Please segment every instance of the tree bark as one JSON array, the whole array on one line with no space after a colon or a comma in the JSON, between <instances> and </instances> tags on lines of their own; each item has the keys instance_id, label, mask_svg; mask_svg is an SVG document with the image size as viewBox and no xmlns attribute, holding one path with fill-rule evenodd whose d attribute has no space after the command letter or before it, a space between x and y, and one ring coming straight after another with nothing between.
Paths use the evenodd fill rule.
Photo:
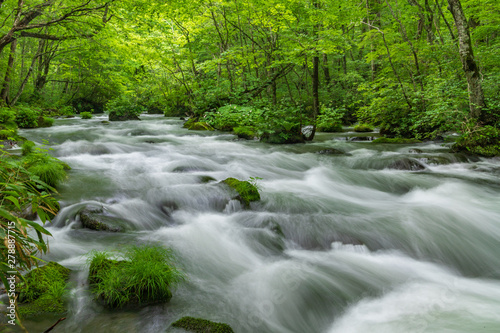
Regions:
<instances>
[{"instance_id":1,"label":"tree bark","mask_svg":"<svg viewBox=\"0 0 500 333\"><path fill-rule=\"evenodd\" d=\"M452 14L454 19L458 34L459 46L459 52L462 65L468 84L470 115L475 118L480 118L482 114L482 110L485 106L484 94L482 87L480 71L479 67L474 58L473 50L471 40L468 23L463 11L460 0L448 0L449 7L448 8Z\"/></svg>"},{"instance_id":2,"label":"tree bark","mask_svg":"<svg viewBox=\"0 0 500 333\"><path fill-rule=\"evenodd\" d=\"M12 71L14 63L15 58L15 54L17 46L17 40L13 40L11 44L11 52L10 52L7 66L3 84L2 89L0 93L0 97L3 102L5 102L5 104L9 105L10 101L9 97L10 93L10 87Z\"/></svg>"}]
</instances>

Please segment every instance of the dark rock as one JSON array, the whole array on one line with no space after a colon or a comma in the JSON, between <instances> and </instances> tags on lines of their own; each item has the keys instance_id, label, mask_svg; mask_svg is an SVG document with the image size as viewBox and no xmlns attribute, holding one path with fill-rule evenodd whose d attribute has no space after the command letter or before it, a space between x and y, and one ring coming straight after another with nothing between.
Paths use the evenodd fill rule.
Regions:
<instances>
[{"instance_id":1,"label":"dark rock","mask_svg":"<svg viewBox=\"0 0 500 333\"><path fill-rule=\"evenodd\" d=\"M207 183L211 182L216 181L216 179L210 176L199 176L199 179L200 183Z\"/></svg>"},{"instance_id":2,"label":"dark rock","mask_svg":"<svg viewBox=\"0 0 500 333\"><path fill-rule=\"evenodd\" d=\"M172 328L173 327L181 328L189 332L198 333L234 333L233 329L229 325L222 323L213 322L208 320L198 318L190 317L183 317L172 324Z\"/></svg>"},{"instance_id":3,"label":"dark rock","mask_svg":"<svg viewBox=\"0 0 500 333\"><path fill-rule=\"evenodd\" d=\"M212 171L208 169L209 168L198 166L178 166L173 169L172 172L177 173L185 173L201 171Z\"/></svg>"},{"instance_id":4,"label":"dark rock","mask_svg":"<svg viewBox=\"0 0 500 333\"><path fill-rule=\"evenodd\" d=\"M421 154L424 152L420 149L413 148L415 149L411 149L410 148L409 153L414 154Z\"/></svg>"},{"instance_id":5,"label":"dark rock","mask_svg":"<svg viewBox=\"0 0 500 333\"><path fill-rule=\"evenodd\" d=\"M160 204L160 209L163 213L169 217L170 217L173 212L179 209L178 204L172 201L165 201Z\"/></svg>"},{"instance_id":6,"label":"dark rock","mask_svg":"<svg viewBox=\"0 0 500 333\"><path fill-rule=\"evenodd\" d=\"M349 138L349 141L355 142L372 141L374 140L374 137L368 136L359 136L357 137L353 137Z\"/></svg>"},{"instance_id":7,"label":"dark rock","mask_svg":"<svg viewBox=\"0 0 500 333\"><path fill-rule=\"evenodd\" d=\"M341 155L346 153L342 151L336 149L330 148L331 149L326 149L318 151L317 154L328 155Z\"/></svg>"},{"instance_id":8,"label":"dark rock","mask_svg":"<svg viewBox=\"0 0 500 333\"><path fill-rule=\"evenodd\" d=\"M99 231L122 232L132 229L131 227L131 223L123 219L114 216L106 215L103 208L86 208L79 212L80 221L83 228Z\"/></svg>"},{"instance_id":9,"label":"dark rock","mask_svg":"<svg viewBox=\"0 0 500 333\"><path fill-rule=\"evenodd\" d=\"M111 123L108 121L101 121L101 124L108 125Z\"/></svg>"},{"instance_id":10,"label":"dark rock","mask_svg":"<svg viewBox=\"0 0 500 333\"><path fill-rule=\"evenodd\" d=\"M417 160L408 158L404 158L399 160L398 160L391 163L388 167L390 169L402 170L415 171L421 171L426 169L426 168L422 163Z\"/></svg>"}]
</instances>

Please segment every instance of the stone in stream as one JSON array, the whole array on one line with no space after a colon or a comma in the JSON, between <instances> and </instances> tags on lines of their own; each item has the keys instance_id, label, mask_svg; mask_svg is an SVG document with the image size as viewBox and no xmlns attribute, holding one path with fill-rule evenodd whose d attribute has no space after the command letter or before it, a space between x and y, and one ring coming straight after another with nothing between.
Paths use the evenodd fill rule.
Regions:
<instances>
[{"instance_id":1,"label":"stone in stream","mask_svg":"<svg viewBox=\"0 0 500 333\"><path fill-rule=\"evenodd\" d=\"M118 217L106 215L103 208L87 207L79 212L79 216L82 227L88 229L99 231L122 232L133 229L130 222Z\"/></svg>"},{"instance_id":2,"label":"stone in stream","mask_svg":"<svg viewBox=\"0 0 500 333\"><path fill-rule=\"evenodd\" d=\"M50 313L63 314L67 311L63 298L67 285L71 270L55 262L49 262L47 265L34 269L25 275L24 280L17 283L17 291L19 292L18 303L18 310L21 318L26 318L43 315Z\"/></svg>"},{"instance_id":3,"label":"stone in stream","mask_svg":"<svg viewBox=\"0 0 500 333\"><path fill-rule=\"evenodd\" d=\"M220 323L211 321L205 319L197 318L187 316L178 320L172 324L172 327L181 328L187 332L198 333L234 333L233 329L228 325L224 323Z\"/></svg>"},{"instance_id":4,"label":"stone in stream","mask_svg":"<svg viewBox=\"0 0 500 333\"><path fill-rule=\"evenodd\" d=\"M392 169L400 170L415 171L421 171L426 169L425 165L424 165L420 162L418 160L407 158L404 158L397 160L389 164L387 168Z\"/></svg>"},{"instance_id":5,"label":"stone in stream","mask_svg":"<svg viewBox=\"0 0 500 333\"><path fill-rule=\"evenodd\" d=\"M250 206L250 202L259 201L260 199L260 195L256 186L251 183L247 181L241 181L237 179L233 178L227 178L218 184L224 184L236 191L237 195L232 198L239 201L247 208Z\"/></svg>"},{"instance_id":6,"label":"stone in stream","mask_svg":"<svg viewBox=\"0 0 500 333\"><path fill-rule=\"evenodd\" d=\"M342 155L346 154L346 153L337 149L331 148L327 149L324 149L317 152L316 152L317 154L326 155Z\"/></svg>"},{"instance_id":7,"label":"stone in stream","mask_svg":"<svg viewBox=\"0 0 500 333\"><path fill-rule=\"evenodd\" d=\"M115 112L111 111L109 114L109 121L119 121L136 120L140 120L140 118L132 112L126 112L120 115L119 115Z\"/></svg>"}]
</instances>

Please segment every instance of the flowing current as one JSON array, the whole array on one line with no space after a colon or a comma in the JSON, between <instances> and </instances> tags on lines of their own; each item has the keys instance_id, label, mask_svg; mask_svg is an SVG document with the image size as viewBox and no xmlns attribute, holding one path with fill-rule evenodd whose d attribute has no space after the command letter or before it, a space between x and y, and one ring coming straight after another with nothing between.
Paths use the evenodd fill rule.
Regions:
<instances>
[{"instance_id":1,"label":"flowing current","mask_svg":"<svg viewBox=\"0 0 500 333\"><path fill-rule=\"evenodd\" d=\"M500 159L472 159L451 153L440 144L384 145L346 140L346 135L319 134L312 144L275 146L252 141L239 141L231 134L216 132L196 132L183 129L181 120L156 116L144 116L141 122L102 123L106 118L57 120L53 128L22 131L22 135L53 149L52 153L72 167L67 181L59 188L62 210L48 228L54 237L49 238L50 252L44 259L55 261L73 270L68 315L52 332L92 333L103 332L165 332L172 322L184 316L198 317L229 324L237 332L309 333L500 332ZM174 250L188 279L176 289L169 304L144 307L138 310L109 311L94 302L86 284L86 254L93 249L112 251L143 243L159 243ZM81 228L77 214L84 206L101 206L108 213L129 221L131 230L124 233L100 232ZM256 176L262 199L246 209L216 182L229 177L246 180ZM31 333L49 328L59 317L48 317L23 322ZM401 161L417 163L420 171L398 170ZM326 149L338 149L348 154L324 154ZM206 183L207 175L215 180Z\"/></svg>"}]
</instances>

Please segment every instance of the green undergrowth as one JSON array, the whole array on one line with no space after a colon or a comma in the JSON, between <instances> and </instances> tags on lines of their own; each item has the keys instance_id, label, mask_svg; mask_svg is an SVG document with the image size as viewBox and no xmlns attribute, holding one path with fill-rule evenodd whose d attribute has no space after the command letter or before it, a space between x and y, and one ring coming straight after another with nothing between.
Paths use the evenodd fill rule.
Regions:
<instances>
[{"instance_id":1,"label":"green undergrowth","mask_svg":"<svg viewBox=\"0 0 500 333\"><path fill-rule=\"evenodd\" d=\"M488 157L500 156L500 128L493 126L478 126L474 124L466 127L462 136L458 139L453 147L453 150L459 152L468 152L477 155Z\"/></svg>"},{"instance_id":2,"label":"green undergrowth","mask_svg":"<svg viewBox=\"0 0 500 333\"><path fill-rule=\"evenodd\" d=\"M421 141L416 139L398 138L389 138L381 137L383 138L379 138L372 141L372 143L380 143L399 144L408 144L421 143Z\"/></svg>"},{"instance_id":3,"label":"green undergrowth","mask_svg":"<svg viewBox=\"0 0 500 333\"><path fill-rule=\"evenodd\" d=\"M186 316L178 320L171 325L174 327L181 328L194 333L232 333L234 332L230 326L226 324L222 323L214 322L208 320Z\"/></svg>"},{"instance_id":4,"label":"green undergrowth","mask_svg":"<svg viewBox=\"0 0 500 333\"><path fill-rule=\"evenodd\" d=\"M355 132L373 132L374 128L371 126L367 124L359 124L355 126L354 129Z\"/></svg>"},{"instance_id":5,"label":"green undergrowth","mask_svg":"<svg viewBox=\"0 0 500 333\"><path fill-rule=\"evenodd\" d=\"M248 208L251 202L258 201L260 200L260 195L257 186L248 181L241 181L237 179L233 178L227 178L222 182L238 192L238 199Z\"/></svg>"},{"instance_id":6,"label":"green undergrowth","mask_svg":"<svg viewBox=\"0 0 500 333\"><path fill-rule=\"evenodd\" d=\"M50 262L42 267L34 269L24 276L24 281L20 282L18 286L19 294L19 313L22 318L30 317L47 313L62 313L66 312L65 305L65 296L67 292L67 282L71 271L55 262Z\"/></svg>"},{"instance_id":7,"label":"green undergrowth","mask_svg":"<svg viewBox=\"0 0 500 333\"><path fill-rule=\"evenodd\" d=\"M91 119L92 117L92 113L90 112L82 112L80 113L81 119Z\"/></svg>"},{"instance_id":8,"label":"green undergrowth","mask_svg":"<svg viewBox=\"0 0 500 333\"><path fill-rule=\"evenodd\" d=\"M70 169L69 165L49 155L46 149L36 147L34 143L30 141L25 141L22 147L23 157L20 161L29 172L38 177L42 181L52 187L55 187L66 178L66 170Z\"/></svg>"},{"instance_id":9,"label":"green undergrowth","mask_svg":"<svg viewBox=\"0 0 500 333\"><path fill-rule=\"evenodd\" d=\"M155 245L133 246L123 253L118 254L123 260L114 260L111 253L94 251L90 253L89 262L89 282L96 299L103 303L107 308L122 308L126 306L142 305L169 301L172 296L172 290L179 283L185 279L185 275L175 267L174 255L171 249Z\"/></svg>"},{"instance_id":10,"label":"green undergrowth","mask_svg":"<svg viewBox=\"0 0 500 333\"><path fill-rule=\"evenodd\" d=\"M254 127L248 126L244 126L240 127L235 127L233 128L234 134L235 134L240 138L246 139L249 140L253 140L256 136L257 138L256 130Z\"/></svg>"}]
</instances>

